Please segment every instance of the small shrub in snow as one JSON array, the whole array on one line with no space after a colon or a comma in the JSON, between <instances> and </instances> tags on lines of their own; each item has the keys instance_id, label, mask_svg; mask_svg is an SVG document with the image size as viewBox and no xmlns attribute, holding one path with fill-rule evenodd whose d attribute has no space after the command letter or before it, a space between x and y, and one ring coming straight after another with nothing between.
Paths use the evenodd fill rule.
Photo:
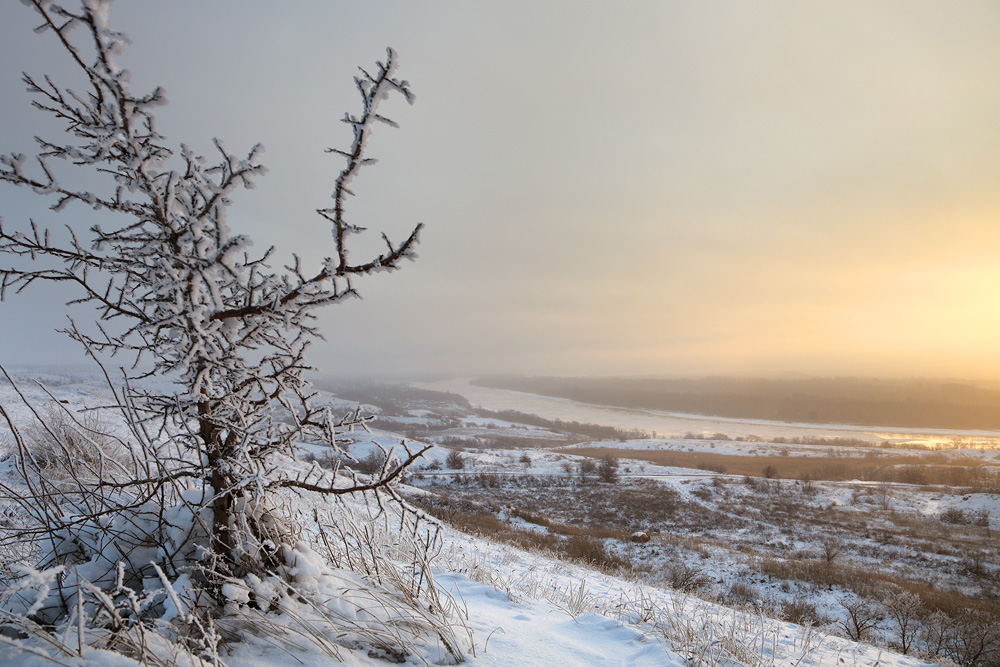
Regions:
<instances>
[{"instance_id":1,"label":"small shrub in snow","mask_svg":"<svg viewBox=\"0 0 1000 667\"><path fill-rule=\"evenodd\" d=\"M1000 620L993 614L972 611L968 611L959 617L946 638L944 650L945 655L959 665L974 667L992 667L1000 663Z\"/></svg>"},{"instance_id":2,"label":"small shrub in snow","mask_svg":"<svg viewBox=\"0 0 1000 667\"><path fill-rule=\"evenodd\" d=\"M722 601L727 604L736 606L753 605L759 600L760 596L758 591L751 585L743 581L738 580L733 582L722 596Z\"/></svg>"},{"instance_id":3,"label":"small shrub in snow","mask_svg":"<svg viewBox=\"0 0 1000 667\"><path fill-rule=\"evenodd\" d=\"M844 550L844 544L838 540L834 539L825 539L822 543L820 552L820 556L824 563L829 567L840 557Z\"/></svg>"},{"instance_id":4,"label":"small shrub in snow","mask_svg":"<svg viewBox=\"0 0 1000 667\"><path fill-rule=\"evenodd\" d=\"M445 464L449 469L458 470L465 468L465 459L461 452L452 449L448 454L445 460Z\"/></svg>"},{"instance_id":5,"label":"small shrub in snow","mask_svg":"<svg viewBox=\"0 0 1000 667\"><path fill-rule=\"evenodd\" d=\"M797 597L791 601L781 604L781 618L791 623L806 626L815 626L824 625L827 621L818 611L816 605L804 598Z\"/></svg>"},{"instance_id":6,"label":"small shrub in snow","mask_svg":"<svg viewBox=\"0 0 1000 667\"><path fill-rule=\"evenodd\" d=\"M671 587L676 590L687 593L693 592L701 589L707 586L711 581L709 577L703 573L701 569L684 563L679 564L668 567L668 581Z\"/></svg>"},{"instance_id":7,"label":"small shrub in snow","mask_svg":"<svg viewBox=\"0 0 1000 667\"><path fill-rule=\"evenodd\" d=\"M920 626L920 619L924 616L925 611L919 596L911 592L899 589L889 589L881 597L881 602L884 607L894 635L893 647L906 656L914 647Z\"/></svg>"},{"instance_id":8,"label":"small shrub in snow","mask_svg":"<svg viewBox=\"0 0 1000 667\"><path fill-rule=\"evenodd\" d=\"M941 522L957 525L970 525L971 520L961 508L951 507L941 513L940 518Z\"/></svg>"},{"instance_id":9,"label":"small shrub in snow","mask_svg":"<svg viewBox=\"0 0 1000 667\"><path fill-rule=\"evenodd\" d=\"M884 617L884 608L874 601L859 597L855 599L841 600L840 605L844 611L844 617L839 620L838 624L848 638L854 641L866 641L871 639Z\"/></svg>"},{"instance_id":10,"label":"small shrub in snow","mask_svg":"<svg viewBox=\"0 0 1000 667\"><path fill-rule=\"evenodd\" d=\"M386 466L388 457L386 452L380 449L372 449L368 455L354 463L352 467L358 472L365 475L378 475Z\"/></svg>"},{"instance_id":11,"label":"small shrub in snow","mask_svg":"<svg viewBox=\"0 0 1000 667\"><path fill-rule=\"evenodd\" d=\"M617 483L619 478L619 462L617 458L611 455L604 455L597 464L597 474L599 479L603 482L611 484Z\"/></svg>"}]
</instances>

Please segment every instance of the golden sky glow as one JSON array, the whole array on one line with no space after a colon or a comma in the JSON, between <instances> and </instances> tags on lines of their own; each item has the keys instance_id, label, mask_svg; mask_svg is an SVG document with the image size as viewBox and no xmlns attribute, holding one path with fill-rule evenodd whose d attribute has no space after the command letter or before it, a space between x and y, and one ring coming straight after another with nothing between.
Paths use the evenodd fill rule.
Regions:
<instances>
[{"instance_id":1,"label":"golden sky glow","mask_svg":"<svg viewBox=\"0 0 1000 667\"><path fill-rule=\"evenodd\" d=\"M1000 6L992 0L946 3L935 0L782 0L702 2L555 0L501 2L257 3L142 2L129 0L114 8L136 45L123 57L139 81L164 84L171 102L160 117L167 136L202 146L216 134L233 146L265 142L271 173L253 193L239 194L231 219L287 257L294 250L318 262L326 232L309 215L325 202L336 166L320 149L347 140L337 120L354 102L349 80L354 64L374 61L392 43L418 96L416 107L389 109L402 129L382 132L370 145L381 164L358 180L357 221L398 235L414 221L427 223L418 263L360 286L365 299L322 315L331 345L317 349L317 362L330 371L609 374L772 372L1000 377ZM19 71L57 68L43 37L30 34L31 14L15 4L0 10L3 89L20 92ZM39 129L23 95L4 95L0 150L29 150L24 140ZM33 304L8 304L0 341L13 350L38 338L13 320L44 326ZM4 191L0 212L7 224L37 213L39 203ZM170 38L170 25L186 31L186 48ZM235 65L226 65L248 42L258 45Z\"/></svg>"}]
</instances>

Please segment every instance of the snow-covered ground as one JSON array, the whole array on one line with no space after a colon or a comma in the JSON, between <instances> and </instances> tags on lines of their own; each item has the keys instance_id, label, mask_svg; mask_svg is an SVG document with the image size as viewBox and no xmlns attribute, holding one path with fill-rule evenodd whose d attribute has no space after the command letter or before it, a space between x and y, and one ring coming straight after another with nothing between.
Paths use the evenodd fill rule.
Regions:
<instances>
[{"instance_id":1,"label":"snow-covered ground","mask_svg":"<svg viewBox=\"0 0 1000 667\"><path fill-rule=\"evenodd\" d=\"M742 644L748 649L744 664L821 666L850 665L893 665L914 667L931 663L824 634L810 628L773 620L751 612L734 610L680 594L601 574L589 569L451 532L442 559L453 572L471 573L491 586L471 586L466 574L439 576L439 581L449 581L457 595L478 612L470 615L478 632L491 635L482 661L472 659L471 664L500 665L686 665L684 657L697 661L697 650L710 651L712 642ZM673 637L686 635L702 637L680 655L664 648Z\"/></svg>"},{"instance_id":2,"label":"snow-covered ground","mask_svg":"<svg viewBox=\"0 0 1000 667\"><path fill-rule=\"evenodd\" d=\"M465 648L467 665L501 665L576 666L605 665L696 665L726 651L735 664L841 667L848 665L914 667L931 663L850 641L810 628L770 619L760 610L736 610L708 601L630 579L618 578L534 552L528 552L447 528L435 564L437 585L454 596L458 623L468 631ZM22 392L37 406L54 399L70 410L94 407L110 400L97 374L53 370L17 373ZM581 459L568 451L531 450L486 450L465 452L467 475L489 470L554 477L572 474ZM250 637L236 644L226 664L275 667L334 664L330 655L304 646L299 652ZM729 477L715 473L622 460L622 472L636 478L667 479L672 489L688 498L702 498L703 489ZM898 510L932 515L949 508L988 512L994 520L1000 513L1000 499L975 496L911 495L900 489L892 496ZM637 450L642 445L698 448L704 451L746 453L745 443L661 440L602 443ZM354 434L351 455L360 460L374 450L399 448L399 435L375 430ZM461 474L445 468L449 449L434 447L414 472L428 480ZM31 421L31 414L11 385L0 383L0 402L14 422L23 426ZM595 421L590 407L547 415L535 401L489 407L519 409L568 420ZM469 430L526 430L528 426L470 416L462 421ZM9 648L0 650L0 664L21 666L52 664L44 659ZM429 646L421 653L410 655L404 664L442 664L450 660L446 653ZM344 664L373 665L386 663L361 651L345 649L339 656ZM830 485L819 502L851 504L853 491ZM133 665L133 661L108 653L90 654L88 665ZM627 416L617 415L618 425L630 428L650 428L649 422L627 422ZM412 414L413 423L425 423L433 414ZM725 578L724 569L704 569L710 577ZM813 600L818 606L836 606L833 598ZM80 665L88 661L68 656L63 664ZM31 382L34 378L46 383L48 392ZM0 419L0 442L8 426ZM786 426L776 425L769 433L783 432ZM341 401L337 408L350 409L350 401ZM718 431L718 422L703 428Z\"/></svg>"}]
</instances>

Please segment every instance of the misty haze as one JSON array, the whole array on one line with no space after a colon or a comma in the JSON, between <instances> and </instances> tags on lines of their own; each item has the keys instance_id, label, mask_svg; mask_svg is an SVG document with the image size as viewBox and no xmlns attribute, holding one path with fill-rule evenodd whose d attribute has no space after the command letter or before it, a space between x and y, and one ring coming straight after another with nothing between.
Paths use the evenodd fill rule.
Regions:
<instances>
[{"instance_id":1,"label":"misty haze","mask_svg":"<svg viewBox=\"0 0 1000 667\"><path fill-rule=\"evenodd\" d=\"M1000 6L988 0L665 3L656 0L375 3L27 0L0 8L0 665L219 666L381 664L559 665L987 667L1000 665L1000 87Z\"/></svg>"}]
</instances>

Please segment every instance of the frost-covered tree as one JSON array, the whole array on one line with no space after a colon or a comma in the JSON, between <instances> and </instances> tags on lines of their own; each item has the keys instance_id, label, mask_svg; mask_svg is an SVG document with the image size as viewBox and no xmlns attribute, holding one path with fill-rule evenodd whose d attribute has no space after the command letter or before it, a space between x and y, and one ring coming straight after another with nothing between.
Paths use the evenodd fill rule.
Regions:
<instances>
[{"instance_id":1,"label":"frost-covered tree","mask_svg":"<svg viewBox=\"0 0 1000 667\"><path fill-rule=\"evenodd\" d=\"M364 418L338 420L314 404L305 374L307 348L319 335L313 313L355 295L358 277L397 268L403 260L413 259L421 224L397 244L386 238L383 253L359 261L348 254L351 237L365 231L346 214L350 183L371 160L364 149L375 124L395 124L379 112L379 103L396 93L412 104L414 98L407 82L397 77L398 56L390 49L373 71L361 70L354 80L363 102L361 113L342 118L353 129L353 142L347 150L327 149L347 162L333 186L332 206L315 211L332 230L331 256L309 269L295 256L282 271L272 268L273 249L254 255L248 237L231 231L226 215L232 196L265 173L260 144L241 157L214 139L215 157L205 158L183 144L174 148L158 130L153 112L166 101L161 88L140 95L129 90L129 72L117 64L128 39L109 25L110 0L84 0L77 11L43 0L29 0L42 21L37 32L49 32L84 76L83 88L72 89L45 78L23 75L35 107L65 124L64 136L36 139L40 150L31 160L19 153L0 156L0 180L49 199L54 212L87 207L104 214L101 223L85 230L70 222L64 232L31 225L0 225L0 297L47 281L72 285L77 301L97 308L95 327L71 325L67 333L96 357L112 354L127 360L127 388L122 398L134 415L133 431L148 440L144 452L157 451L157 461L141 461L139 479L101 480L100 491L130 497L114 507L139 507L167 489L200 488L204 491L193 512L207 523L208 571L223 577L241 577L273 567L281 557L281 530L275 528L268 494L283 487L335 495L387 487L419 453L406 449L400 460L391 456L375 474L346 485L317 467L307 473L291 474L270 463L273 453L292 450L296 441L319 437L334 446L335 430ZM175 392L141 390L139 378L151 374L173 379ZM74 184L104 179L104 189Z\"/></svg>"},{"instance_id":2,"label":"frost-covered tree","mask_svg":"<svg viewBox=\"0 0 1000 667\"><path fill-rule=\"evenodd\" d=\"M881 600L896 636L895 648L905 655L912 650L920 628L920 620L924 613L923 605L919 596L912 592L899 589L892 589L887 591L881 596Z\"/></svg>"}]
</instances>

